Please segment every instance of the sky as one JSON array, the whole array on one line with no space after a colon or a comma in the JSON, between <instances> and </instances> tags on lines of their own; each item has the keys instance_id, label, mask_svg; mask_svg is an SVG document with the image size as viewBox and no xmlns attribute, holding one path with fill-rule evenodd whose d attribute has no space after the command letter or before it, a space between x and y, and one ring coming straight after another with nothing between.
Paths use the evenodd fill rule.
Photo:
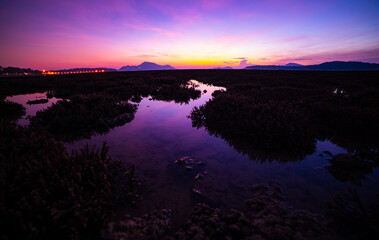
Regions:
<instances>
[{"instance_id":1,"label":"sky","mask_svg":"<svg viewBox=\"0 0 379 240\"><path fill-rule=\"evenodd\" d=\"M140 0L0 0L0 66L28 67L41 70L46 69L50 70L77 67L102 67L119 68L126 65L138 65L144 61L154 62L163 65L168 64L178 68L208 68L229 66L239 68L255 64L264 65L277 64L281 65L292 62L308 65L331 61L358 61L379 63L379 0L285 0Z\"/></svg>"}]
</instances>

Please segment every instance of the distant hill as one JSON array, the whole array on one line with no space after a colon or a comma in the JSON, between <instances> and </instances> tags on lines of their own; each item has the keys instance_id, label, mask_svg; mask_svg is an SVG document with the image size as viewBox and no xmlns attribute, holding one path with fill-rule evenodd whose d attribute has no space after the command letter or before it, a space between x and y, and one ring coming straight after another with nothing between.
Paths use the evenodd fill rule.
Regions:
<instances>
[{"instance_id":1,"label":"distant hill","mask_svg":"<svg viewBox=\"0 0 379 240\"><path fill-rule=\"evenodd\" d=\"M296 67L305 66L297 63L289 63L284 66L291 67Z\"/></svg>"},{"instance_id":2,"label":"distant hill","mask_svg":"<svg viewBox=\"0 0 379 240\"><path fill-rule=\"evenodd\" d=\"M37 70L29 69L31 68L27 68L9 67L11 66L7 67L4 68L0 66L0 75L25 75L36 74L40 74L41 72Z\"/></svg>"},{"instance_id":3,"label":"distant hill","mask_svg":"<svg viewBox=\"0 0 379 240\"><path fill-rule=\"evenodd\" d=\"M227 66L225 67L216 67L212 69L233 69L233 67Z\"/></svg>"},{"instance_id":4,"label":"distant hill","mask_svg":"<svg viewBox=\"0 0 379 240\"><path fill-rule=\"evenodd\" d=\"M129 65L121 67L119 70L120 71L137 71L154 70L171 70L175 69L175 68L169 65L159 65L155 63L149 62L143 62L143 63L137 66L129 66Z\"/></svg>"},{"instance_id":5,"label":"distant hill","mask_svg":"<svg viewBox=\"0 0 379 240\"><path fill-rule=\"evenodd\" d=\"M263 65L249 66L244 69L261 70L314 70L337 71L360 71L375 70L379 70L379 64L370 63L356 62L355 62L354 62L332 61L334 62L327 62L316 65L308 65L304 66L299 64L293 63L282 66L276 65Z\"/></svg>"},{"instance_id":6,"label":"distant hill","mask_svg":"<svg viewBox=\"0 0 379 240\"><path fill-rule=\"evenodd\" d=\"M118 69L108 68L72 68L70 69L64 69L58 70L54 70L54 72L72 72L87 71L104 70L106 72L116 72L117 70Z\"/></svg>"}]
</instances>

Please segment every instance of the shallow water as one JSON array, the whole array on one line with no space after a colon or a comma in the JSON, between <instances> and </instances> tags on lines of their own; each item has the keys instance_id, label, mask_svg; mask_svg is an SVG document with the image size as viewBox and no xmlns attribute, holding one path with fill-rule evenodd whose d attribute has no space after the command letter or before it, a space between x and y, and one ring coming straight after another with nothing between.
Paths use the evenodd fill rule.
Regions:
<instances>
[{"instance_id":1,"label":"shallow water","mask_svg":"<svg viewBox=\"0 0 379 240\"><path fill-rule=\"evenodd\" d=\"M65 143L68 150L79 149L85 144L100 146L105 141L109 144L112 158L136 164L136 177L142 181L140 192L144 197L132 214L140 214L156 208L167 208L172 209L174 223L178 224L183 221L193 205L198 202L206 202L213 206L224 208L243 208L245 199L252 198L251 186L257 183L266 183L272 180L279 181L282 185L290 203L297 207L319 212L326 208L325 200L329 200L338 192L346 191L349 186L355 187L365 202L374 201L379 189L377 183L379 179L379 172L377 168L363 180L359 187L348 182L339 182L323 167L330 164L326 158L319 155L324 151L330 151L333 155L348 152L329 141L318 141L316 145L316 151L312 154L299 161L282 163L276 161L262 163L252 160L237 151L222 139L209 135L204 128L197 129L193 127L191 121L188 117L193 107L205 104L212 96L213 91L226 89L194 82L202 92L201 98L191 101L187 104L178 104L173 101L169 102L151 100L151 98L144 98L140 103L134 121L112 130L108 134L78 141L73 143ZM34 115L36 111L51 105L52 99L46 104L26 105L26 101L39 96L37 93L20 96L15 96L8 100L23 104L27 109L27 115ZM195 161L201 161L206 164L202 167L195 164L193 170L186 170L174 164L174 161L187 155ZM204 178L195 180L196 173L202 173ZM200 195L194 192L194 189L201 191Z\"/></svg>"},{"instance_id":2,"label":"shallow water","mask_svg":"<svg viewBox=\"0 0 379 240\"><path fill-rule=\"evenodd\" d=\"M15 102L24 106L26 110L26 114L20 119L18 120L18 124L22 125L20 126L25 126L29 124L29 120L26 118L30 116L35 116L38 111L43 110L49 107L54 103L55 103L61 99L53 97L49 99L47 103L33 104L27 104L28 101L38 100L47 98L46 95L47 91L42 93L37 93L18 95L13 96L9 96L4 100Z\"/></svg>"}]
</instances>

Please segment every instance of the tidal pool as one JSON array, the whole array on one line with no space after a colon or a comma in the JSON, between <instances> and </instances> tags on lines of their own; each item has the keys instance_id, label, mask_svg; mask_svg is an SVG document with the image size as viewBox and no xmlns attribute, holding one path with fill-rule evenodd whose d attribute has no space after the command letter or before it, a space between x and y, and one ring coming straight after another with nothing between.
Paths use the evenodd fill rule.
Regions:
<instances>
[{"instance_id":1,"label":"tidal pool","mask_svg":"<svg viewBox=\"0 0 379 240\"><path fill-rule=\"evenodd\" d=\"M139 105L133 121L120 127L116 127L107 134L64 144L70 150L82 148L85 144L101 146L104 141L108 143L111 155L113 159L136 164L135 176L142 182L139 192L143 197L134 209L127 209L128 214L136 215L143 214L154 209L172 209L173 225L179 225L186 219L193 205L199 202L204 202L214 207L244 209L244 199L248 199L252 197L251 186L257 183L266 183L272 180L280 182L289 201L294 207L320 212L326 209L325 201L332 199L335 194L346 191L348 187L355 187L365 203L369 204L374 201L379 189L377 182L379 178L379 173L377 167L362 180L360 185L353 185L350 181L343 182L336 180L324 166L331 165L324 153L329 152L333 155L348 152L329 141L317 141L315 152L298 161L285 162L273 161L261 162L250 160L248 156L242 154L226 143L223 139L209 135L205 129L192 127L192 123L188 116L193 108L204 104L212 97L212 93L217 90L226 90L225 88L208 85L192 80L191 83L196 85L202 93L200 99L192 100L187 104L154 100L149 97L143 98ZM47 104L27 105L27 101L40 97L40 93L11 97L6 100L19 102L27 108L27 115L33 115L38 110L42 110L58 99L50 99ZM173 163L184 156L193 159L192 169L186 169ZM28 121L24 117L19 123L23 125ZM125 213L120 210L120 215Z\"/></svg>"},{"instance_id":2,"label":"tidal pool","mask_svg":"<svg viewBox=\"0 0 379 240\"><path fill-rule=\"evenodd\" d=\"M8 101L15 102L24 106L26 110L26 114L20 119L18 120L18 124L22 125L20 126L25 126L29 124L29 122L28 117L36 115L37 111L40 111L45 109L49 107L54 103L55 103L61 99L53 97L48 99L46 95L47 93L48 92L44 92L40 93L25 94L21 95L9 96L4 100ZM28 103L30 101L40 100L42 99L46 99L49 101L45 103L32 104Z\"/></svg>"}]
</instances>

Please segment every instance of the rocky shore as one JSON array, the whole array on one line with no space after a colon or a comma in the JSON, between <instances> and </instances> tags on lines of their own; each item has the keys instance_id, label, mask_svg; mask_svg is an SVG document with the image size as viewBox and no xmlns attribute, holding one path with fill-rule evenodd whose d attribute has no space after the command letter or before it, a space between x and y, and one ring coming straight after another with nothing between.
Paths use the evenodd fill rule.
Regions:
<instances>
[{"instance_id":1,"label":"rocky shore","mask_svg":"<svg viewBox=\"0 0 379 240\"><path fill-rule=\"evenodd\" d=\"M157 210L151 212L141 217L135 217L125 216L125 220L110 223L108 227L107 239L114 239L214 239L316 239L338 239L334 231L330 226L329 222L325 216L298 209L288 204L279 183L275 182L271 182L268 184L259 184L252 186L252 198L245 201L246 208L242 211L234 209L221 209L215 208L203 203L196 204L186 222L183 226L175 230L171 226L171 211L167 209Z\"/></svg>"}]
</instances>

